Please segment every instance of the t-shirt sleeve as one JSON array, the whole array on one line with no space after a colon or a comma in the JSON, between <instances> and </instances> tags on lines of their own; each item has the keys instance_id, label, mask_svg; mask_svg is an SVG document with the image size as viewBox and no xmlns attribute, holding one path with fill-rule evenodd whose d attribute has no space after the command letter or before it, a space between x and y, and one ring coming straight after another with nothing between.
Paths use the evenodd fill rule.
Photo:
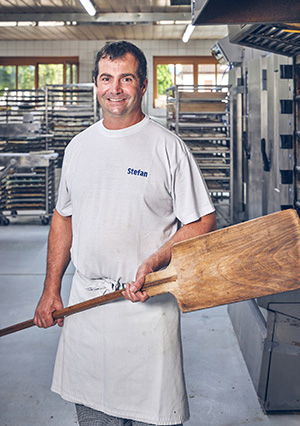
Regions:
<instances>
[{"instance_id":1,"label":"t-shirt sleeve","mask_svg":"<svg viewBox=\"0 0 300 426\"><path fill-rule=\"evenodd\" d=\"M192 154L188 150L186 154L181 160L175 169L173 181L173 195L174 211L176 216L182 224L187 224L197 220L203 216L213 212L215 210L213 205L205 182Z\"/></svg>"},{"instance_id":2,"label":"t-shirt sleeve","mask_svg":"<svg viewBox=\"0 0 300 426\"><path fill-rule=\"evenodd\" d=\"M65 156L63 162L58 194L58 198L56 206L56 209L60 215L65 216L71 216L72 214L72 206L70 192L68 185L68 178L67 180L68 172L68 164L67 159L65 154Z\"/></svg>"}]
</instances>

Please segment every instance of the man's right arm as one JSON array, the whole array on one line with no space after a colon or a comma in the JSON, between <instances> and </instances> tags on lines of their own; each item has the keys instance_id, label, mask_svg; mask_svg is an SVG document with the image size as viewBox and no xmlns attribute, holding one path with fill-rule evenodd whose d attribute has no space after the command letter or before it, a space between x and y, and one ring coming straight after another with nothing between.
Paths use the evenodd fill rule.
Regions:
<instances>
[{"instance_id":1,"label":"man's right arm","mask_svg":"<svg viewBox=\"0 0 300 426\"><path fill-rule=\"evenodd\" d=\"M63 319L59 319L55 322L52 316L53 312L63 308L62 300L60 294L62 277L70 261L70 252L72 241L72 216L61 216L55 209L52 219L48 240L47 269L43 293L37 306L34 318L34 323L39 327L47 328L56 324L63 326Z\"/></svg>"}]
</instances>

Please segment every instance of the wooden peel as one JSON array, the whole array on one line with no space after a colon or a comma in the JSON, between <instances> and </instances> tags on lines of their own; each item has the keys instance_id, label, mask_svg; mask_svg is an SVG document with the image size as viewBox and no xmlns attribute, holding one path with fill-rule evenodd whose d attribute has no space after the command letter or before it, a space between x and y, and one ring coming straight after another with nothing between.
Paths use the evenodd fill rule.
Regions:
<instances>
[{"instance_id":1,"label":"wooden peel","mask_svg":"<svg viewBox=\"0 0 300 426\"><path fill-rule=\"evenodd\" d=\"M284 292L300 288L300 223L299 218L295 210L291 209L271 214L181 242L174 245L170 265L164 270L147 275L143 288L149 296L153 296L169 292L175 296L182 312L188 312L250 299L272 294ZM122 289L54 312L53 318L58 319L123 297ZM33 319L0 330L0 337L8 334L33 326Z\"/></svg>"}]
</instances>

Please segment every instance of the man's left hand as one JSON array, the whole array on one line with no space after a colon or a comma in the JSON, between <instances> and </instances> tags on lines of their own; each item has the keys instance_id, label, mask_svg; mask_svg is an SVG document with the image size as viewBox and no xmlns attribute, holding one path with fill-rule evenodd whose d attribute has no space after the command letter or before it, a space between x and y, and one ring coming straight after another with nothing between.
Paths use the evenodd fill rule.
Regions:
<instances>
[{"instance_id":1,"label":"man's left hand","mask_svg":"<svg viewBox=\"0 0 300 426\"><path fill-rule=\"evenodd\" d=\"M145 302L149 297L146 292L147 291L141 291L141 289L144 283L145 277L147 274L153 272L152 268L146 263L143 263L139 268L137 272L135 281L126 284L126 288L122 293L124 297L128 300L130 300L133 302L139 302L137 301Z\"/></svg>"}]
</instances>

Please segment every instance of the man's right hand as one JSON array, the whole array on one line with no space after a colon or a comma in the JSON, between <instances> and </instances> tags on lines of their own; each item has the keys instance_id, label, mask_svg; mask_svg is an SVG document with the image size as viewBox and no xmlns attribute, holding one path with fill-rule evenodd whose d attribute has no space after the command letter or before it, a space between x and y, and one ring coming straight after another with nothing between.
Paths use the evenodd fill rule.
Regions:
<instances>
[{"instance_id":1,"label":"man's right hand","mask_svg":"<svg viewBox=\"0 0 300 426\"><path fill-rule=\"evenodd\" d=\"M63 304L60 295L54 295L44 292L36 308L34 319L34 323L39 327L43 328L47 328L53 326L57 323L61 328L63 325L63 318L58 319L54 320L52 315L54 311L59 310L63 308Z\"/></svg>"}]
</instances>

